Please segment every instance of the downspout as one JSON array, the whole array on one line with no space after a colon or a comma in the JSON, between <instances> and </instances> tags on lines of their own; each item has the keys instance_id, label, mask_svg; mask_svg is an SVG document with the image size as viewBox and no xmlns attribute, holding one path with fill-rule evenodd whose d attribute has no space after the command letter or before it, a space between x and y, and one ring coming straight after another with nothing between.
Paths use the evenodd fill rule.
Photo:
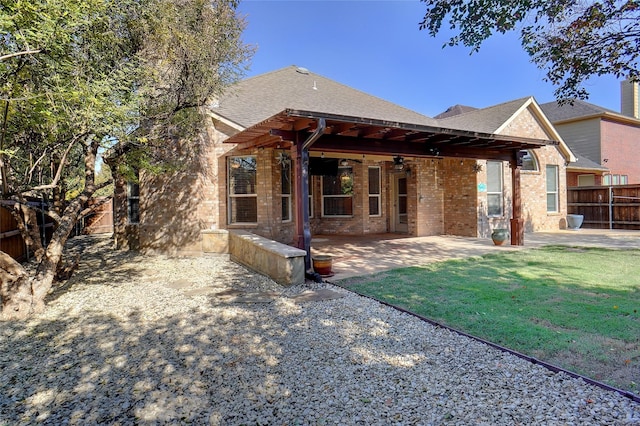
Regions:
<instances>
[{"instance_id":1,"label":"downspout","mask_svg":"<svg viewBox=\"0 0 640 426\"><path fill-rule=\"evenodd\" d=\"M297 216L296 220L297 234L297 247L306 251L305 262L305 272L310 273L311 267L311 234L309 220L309 206L308 202L309 190L309 176L308 172L309 160L309 149L312 144L316 142L323 133L326 127L326 122L324 118L317 118L317 127L314 131L305 141L300 144L296 144L296 177L297 193L301 195L298 199L296 212Z\"/></svg>"}]
</instances>

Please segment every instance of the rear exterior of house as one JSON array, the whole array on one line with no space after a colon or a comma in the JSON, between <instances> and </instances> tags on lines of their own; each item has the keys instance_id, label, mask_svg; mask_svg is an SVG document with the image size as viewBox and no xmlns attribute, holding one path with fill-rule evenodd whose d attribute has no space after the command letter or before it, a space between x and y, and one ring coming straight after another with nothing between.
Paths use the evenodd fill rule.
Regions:
<instances>
[{"instance_id":1,"label":"rear exterior of house","mask_svg":"<svg viewBox=\"0 0 640 426\"><path fill-rule=\"evenodd\" d=\"M453 121L431 119L292 66L248 80L209 111L208 127L197 140L175 146L188 167L167 175L142 174L138 186L119 179L115 193L115 235L117 246L149 252L176 254L224 251L224 235L227 230L241 229L290 245L300 246L302 222L308 223L311 234L372 235L391 232L409 236L450 235L487 238L493 228L510 228L515 212L526 231L555 230L566 226L566 165L572 156L549 124L531 97L490 111L481 110L465 113ZM301 166L300 147L319 121L316 117L327 117L327 126L308 147L308 169ZM478 118L492 122L483 126L475 122ZM521 155L516 156L518 146L525 147ZM285 100L288 89L293 94Z\"/></svg>"}]
</instances>

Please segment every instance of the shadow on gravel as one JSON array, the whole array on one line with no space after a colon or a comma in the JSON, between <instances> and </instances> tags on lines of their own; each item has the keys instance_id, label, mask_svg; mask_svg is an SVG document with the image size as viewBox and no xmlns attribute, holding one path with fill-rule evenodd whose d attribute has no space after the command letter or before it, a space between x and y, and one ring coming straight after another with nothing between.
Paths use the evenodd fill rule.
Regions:
<instances>
[{"instance_id":1,"label":"shadow on gravel","mask_svg":"<svg viewBox=\"0 0 640 426\"><path fill-rule=\"evenodd\" d=\"M79 257L80 263L77 269L69 279L61 282L54 282L52 290L45 300L47 304L59 298L72 288L75 283L83 283L103 285L120 282L141 276L141 270L137 265L144 260L144 256L134 251L122 251L113 249L113 240L110 234L98 234L96 235L83 235L69 239L66 246L65 259L73 259Z\"/></svg>"}]
</instances>

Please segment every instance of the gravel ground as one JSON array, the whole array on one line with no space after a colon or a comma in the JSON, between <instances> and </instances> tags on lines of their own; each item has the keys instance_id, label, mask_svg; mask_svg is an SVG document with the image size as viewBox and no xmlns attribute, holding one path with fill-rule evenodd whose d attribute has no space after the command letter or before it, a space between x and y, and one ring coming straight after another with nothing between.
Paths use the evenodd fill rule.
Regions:
<instances>
[{"instance_id":1,"label":"gravel ground","mask_svg":"<svg viewBox=\"0 0 640 426\"><path fill-rule=\"evenodd\" d=\"M378 425L514 425L518 424L619 425L640 424L640 405L627 398L530 363L330 285L314 283L285 289L219 255L177 259L111 252L108 239L79 238L74 247L88 254L71 281L53 291L46 313L25 322L0 324L0 424L145 424ZM330 288L344 294L344 298L300 304L290 297L310 289ZM267 303L232 303L226 296L230 291L252 293L256 291L278 293Z\"/></svg>"}]
</instances>

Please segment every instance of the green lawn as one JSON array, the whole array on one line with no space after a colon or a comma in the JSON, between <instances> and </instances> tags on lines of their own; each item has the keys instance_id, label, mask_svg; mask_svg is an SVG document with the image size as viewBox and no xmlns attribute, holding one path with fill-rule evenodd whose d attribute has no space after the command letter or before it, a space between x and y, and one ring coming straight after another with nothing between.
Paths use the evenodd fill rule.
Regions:
<instances>
[{"instance_id":1,"label":"green lawn","mask_svg":"<svg viewBox=\"0 0 640 426\"><path fill-rule=\"evenodd\" d=\"M398 269L371 276L348 279L339 283L347 288L401 307L438 322L620 388L637 393L640 388L640 250L611 250L595 248L574 248L554 246L533 250L508 252L476 258L435 263L420 267Z\"/></svg>"}]
</instances>

